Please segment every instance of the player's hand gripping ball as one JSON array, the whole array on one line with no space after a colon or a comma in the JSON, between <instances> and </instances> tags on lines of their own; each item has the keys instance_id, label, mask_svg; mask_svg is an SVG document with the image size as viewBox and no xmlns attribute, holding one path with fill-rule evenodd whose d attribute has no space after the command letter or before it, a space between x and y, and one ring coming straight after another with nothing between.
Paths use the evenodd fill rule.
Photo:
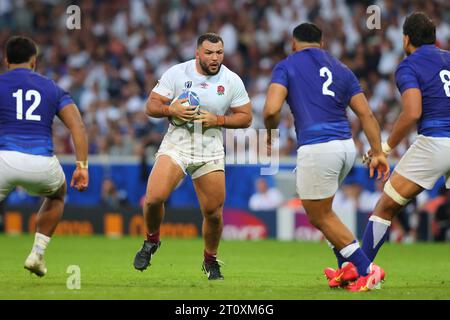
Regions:
<instances>
[{"instance_id":1,"label":"player's hand gripping ball","mask_svg":"<svg viewBox=\"0 0 450 320\"><path fill-rule=\"evenodd\" d=\"M173 100L171 104L172 104L178 100L182 100L187 98L187 101L182 103L181 104L182 107L187 107L192 106L196 107L195 112L195 114L197 114L199 110L200 106L200 100L198 96L195 92L191 91L185 91ZM182 126L189 122L190 122L194 119L187 121L186 120L176 116L173 116L169 118L170 122L175 126Z\"/></svg>"}]
</instances>

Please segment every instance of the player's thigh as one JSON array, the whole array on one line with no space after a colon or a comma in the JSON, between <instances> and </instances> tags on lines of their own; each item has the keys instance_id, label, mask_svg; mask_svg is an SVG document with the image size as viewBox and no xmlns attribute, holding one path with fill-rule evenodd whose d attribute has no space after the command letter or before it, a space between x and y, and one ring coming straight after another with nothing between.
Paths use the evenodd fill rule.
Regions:
<instances>
[{"instance_id":1,"label":"player's thigh","mask_svg":"<svg viewBox=\"0 0 450 320\"><path fill-rule=\"evenodd\" d=\"M394 170L396 172L401 176L425 189L432 189L440 177L449 173L450 171L450 138L437 138L427 137L420 135L404 155L399 162Z\"/></svg>"},{"instance_id":2,"label":"player's thigh","mask_svg":"<svg viewBox=\"0 0 450 320\"><path fill-rule=\"evenodd\" d=\"M45 196L51 196L58 193L59 189L65 184L65 176L61 166L58 160L55 156L51 157L39 156L15 152L11 152L4 156L3 159L9 167L9 179L12 184L22 186L30 195Z\"/></svg>"},{"instance_id":3,"label":"player's thigh","mask_svg":"<svg viewBox=\"0 0 450 320\"><path fill-rule=\"evenodd\" d=\"M321 153L312 152L304 151L299 151L297 162L297 191L299 196L302 200L316 200L325 199L334 196L338 188L340 183L349 171L349 167L347 159L349 155L344 151Z\"/></svg>"},{"instance_id":4,"label":"player's thigh","mask_svg":"<svg viewBox=\"0 0 450 320\"><path fill-rule=\"evenodd\" d=\"M393 189L402 197L406 199L412 199L424 190L424 188L413 181L412 181L398 173L399 172L394 171L389 180L390 183Z\"/></svg>"},{"instance_id":5,"label":"player's thigh","mask_svg":"<svg viewBox=\"0 0 450 320\"><path fill-rule=\"evenodd\" d=\"M215 211L223 206L225 199L225 175L224 171L220 170L216 170L203 175L193 180L194 187L197 194L201 209L203 214L215 213Z\"/></svg>"},{"instance_id":6,"label":"player's thigh","mask_svg":"<svg viewBox=\"0 0 450 320\"><path fill-rule=\"evenodd\" d=\"M45 196L47 198L54 200L64 200L67 190L67 182L64 180L63 184L53 193Z\"/></svg>"},{"instance_id":7,"label":"player's thigh","mask_svg":"<svg viewBox=\"0 0 450 320\"><path fill-rule=\"evenodd\" d=\"M0 202L2 202L7 196L10 192L14 186L12 184L10 180L10 173L11 169L3 159L4 152L0 151Z\"/></svg>"},{"instance_id":8,"label":"player's thigh","mask_svg":"<svg viewBox=\"0 0 450 320\"><path fill-rule=\"evenodd\" d=\"M340 173L338 182L339 186L343 183L344 180L352 169L355 163L356 159L356 149L354 145L353 141L345 141L343 144L345 150L343 162L343 166Z\"/></svg>"},{"instance_id":9,"label":"player's thigh","mask_svg":"<svg viewBox=\"0 0 450 320\"><path fill-rule=\"evenodd\" d=\"M158 157L151 171L148 181L146 196L146 201L151 202L155 201L160 202L164 202L169 197L171 193L184 177L186 175L178 162L170 156L163 154Z\"/></svg>"},{"instance_id":10,"label":"player's thigh","mask_svg":"<svg viewBox=\"0 0 450 320\"><path fill-rule=\"evenodd\" d=\"M374 213L379 216L381 216L386 219L391 220L399 211L403 207L407 204L407 202L416 196L424 190L423 188L414 182L404 177L398 173L394 171L391 176L389 180L385 185L384 190L374 209Z\"/></svg>"},{"instance_id":11,"label":"player's thigh","mask_svg":"<svg viewBox=\"0 0 450 320\"><path fill-rule=\"evenodd\" d=\"M48 169L43 175L47 175L45 179L44 178L40 179L38 183L29 185L25 187L30 194L31 194L53 198L57 198L61 199L64 198L66 190L66 178L63 170L57 158L54 156L49 160L49 164Z\"/></svg>"}]
</instances>

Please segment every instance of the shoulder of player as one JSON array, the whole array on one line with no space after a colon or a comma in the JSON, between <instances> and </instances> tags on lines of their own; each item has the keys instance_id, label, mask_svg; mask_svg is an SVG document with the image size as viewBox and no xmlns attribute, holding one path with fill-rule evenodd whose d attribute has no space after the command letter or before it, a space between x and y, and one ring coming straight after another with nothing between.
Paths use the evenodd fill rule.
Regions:
<instances>
[{"instance_id":1,"label":"shoulder of player","mask_svg":"<svg viewBox=\"0 0 450 320\"><path fill-rule=\"evenodd\" d=\"M274 68L277 67L286 67L292 59L293 57L293 55L288 55L287 57L281 60L276 63L275 62Z\"/></svg>"},{"instance_id":2,"label":"shoulder of player","mask_svg":"<svg viewBox=\"0 0 450 320\"><path fill-rule=\"evenodd\" d=\"M52 79L44 75L34 71L33 70L30 74L38 80L46 82L54 86L57 86L57 83Z\"/></svg>"},{"instance_id":3,"label":"shoulder of player","mask_svg":"<svg viewBox=\"0 0 450 320\"><path fill-rule=\"evenodd\" d=\"M414 69L411 65L411 56L407 56L409 57L404 58L398 65L395 72L396 76L399 72L399 71L406 70L408 69L414 71Z\"/></svg>"},{"instance_id":4,"label":"shoulder of player","mask_svg":"<svg viewBox=\"0 0 450 320\"><path fill-rule=\"evenodd\" d=\"M336 75L341 75L345 77L352 77L354 76L354 72L352 71L350 67L327 51L326 50L322 50L325 54L327 61L333 69L337 72Z\"/></svg>"},{"instance_id":5,"label":"shoulder of player","mask_svg":"<svg viewBox=\"0 0 450 320\"><path fill-rule=\"evenodd\" d=\"M175 64L168 68L164 73L164 74L173 75L179 75L180 72L185 72L188 68L189 67L192 60L188 60L188 61L180 63Z\"/></svg>"},{"instance_id":6,"label":"shoulder of player","mask_svg":"<svg viewBox=\"0 0 450 320\"><path fill-rule=\"evenodd\" d=\"M282 69L287 71L287 70L291 69L289 67L290 62L292 58L291 55L290 55L285 58L277 62L273 65L272 71L274 70L278 70Z\"/></svg>"},{"instance_id":7,"label":"shoulder of player","mask_svg":"<svg viewBox=\"0 0 450 320\"><path fill-rule=\"evenodd\" d=\"M29 74L32 78L33 76L33 81L36 81L36 83L44 84L47 86L49 86L57 88L59 87L56 82L52 79L42 74L35 71L31 71Z\"/></svg>"},{"instance_id":8,"label":"shoulder of player","mask_svg":"<svg viewBox=\"0 0 450 320\"><path fill-rule=\"evenodd\" d=\"M225 78L230 84L233 84L238 82L242 82L242 78L236 73L224 65L222 65L223 71L222 71Z\"/></svg>"}]
</instances>

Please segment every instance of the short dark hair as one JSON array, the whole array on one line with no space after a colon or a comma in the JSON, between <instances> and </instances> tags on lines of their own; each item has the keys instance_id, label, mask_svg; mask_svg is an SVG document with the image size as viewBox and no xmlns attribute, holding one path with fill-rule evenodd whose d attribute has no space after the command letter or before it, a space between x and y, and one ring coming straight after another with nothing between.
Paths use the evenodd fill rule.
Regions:
<instances>
[{"instance_id":1,"label":"short dark hair","mask_svg":"<svg viewBox=\"0 0 450 320\"><path fill-rule=\"evenodd\" d=\"M320 43L320 42L322 38L322 32L315 24L309 23L303 23L294 28L293 33L293 37L297 40L302 42L315 43Z\"/></svg>"},{"instance_id":2,"label":"short dark hair","mask_svg":"<svg viewBox=\"0 0 450 320\"><path fill-rule=\"evenodd\" d=\"M419 47L422 45L431 44L435 44L436 40L436 29L435 25L431 19L423 12L415 12L407 17L403 25L403 34L409 36L411 44L415 47Z\"/></svg>"},{"instance_id":3,"label":"short dark hair","mask_svg":"<svg viewBox=\"0 0 450 320\"><path fill-rule=\"evenodd\" d=\"M221 43L224 44L223 40L219 35L215 33L209 32L210 33L206 33L200 36L197 41L197 47L201 46L205 40L213 43L223 42Z\"/></svg>"},{"instance_id":4,"label":"short dark hair","mask_svg":"<svg viewBox=\"0 0 450 320\"><path fill-rule=\"evenodd\" d=\"M6 43L6 58L8 63L15 64L19 64L28 62L33 56L37 55L37 47L34 41L27 37L21 36L12 36Z\"/></svg>"}]
</instances>

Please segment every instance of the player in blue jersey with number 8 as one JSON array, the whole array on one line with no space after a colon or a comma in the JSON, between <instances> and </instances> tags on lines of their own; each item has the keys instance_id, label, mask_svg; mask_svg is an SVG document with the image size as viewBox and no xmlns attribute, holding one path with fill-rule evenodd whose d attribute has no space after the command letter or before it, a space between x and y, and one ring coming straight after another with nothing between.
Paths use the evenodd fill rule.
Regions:
<instances>
[{"instance_id":1,"label":"player in blue jersey with number 8","mask_svg":"<svg viewBox=\"0 0 450 320\"><path fill-rule=\"evenodd\" d=\"M44 276L47 272L44 259L44 252L56 227L63 213L66 190L66 182L64 173L58 160L53 154L52 127L54 116L58 116L71 132L76 154L76 166L70 185L79 191L84 191L88 186L87 135L81 116L71 97L51 80L35 72L37 53L37 46L30 38L18 36L9 39L6 44L6 57L5 61L8 71L0 75L0 202L2 202L15 186L22 186L29 194L43 196L45 199L37 215L35 240L31 252L25 262L25 268L39 276Z\"/></svg>"},{"instance_id":2,"label":"player in blue jersey with number 8","mask_svg":"<svg viewBox=\"0 0 450 320\"><path fill-rule=\"evenodd\" d=\"M311 223L322 232L331 245L338 259L339 268L335 270L325 270L330 287L346 286L353 280L353 285L347 287L353 291L365 291L376 287L384 276L384 271L369 260L359 246L358 241L332 210L332 202L337 189L351 169L355 161L356 151L346 113L348 104L361 121L363 129L374 152L370 168L371 177L377 169L379 178L388 179L389 167L381 147L379 126L371 111L357 79L349 69L322 48L322 32L315 24L303 23L293 30L293 53L274 67L264 109L265 127L270 130L277 128L280 120L280 110L286 99L293 114L298 143L297 164L297 191ZM272 144L269 133L268 145Z\"/></svg>"},{"instance_id":3,"label":"player in blue jersey with number 8","mask_svg":"<svg viewBox=\"0 0 450 320\"><path fill-rule=\"evenodd\" d=\"M416 12L407 17L403 26L403 47L407 56L399 65L396 71L396 82L401 95L403 109L395 123L388 139L382 144L384 153L388 155L413 128L417 126L418 137L398 163L383 192L366 227L363 239L363 250L372 262L387 236L387 232L392 220L401 208L425 189L432 189L440 177L445 176L446 187L450 189L450 52L436 48L436 28L432 20L424 12ZM370 163L371 149L366 155L366 160Z\"/></svg>"}]
</instances>

